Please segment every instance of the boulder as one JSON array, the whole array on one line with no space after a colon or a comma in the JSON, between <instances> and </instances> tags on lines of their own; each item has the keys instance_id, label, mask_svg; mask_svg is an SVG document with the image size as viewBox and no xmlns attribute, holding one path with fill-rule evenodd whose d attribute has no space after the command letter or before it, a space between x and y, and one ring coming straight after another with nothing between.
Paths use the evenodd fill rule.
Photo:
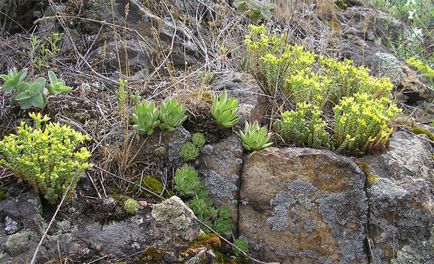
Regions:
<instances>
[{"instance_id":1,"label":"boulder","mask_svg":"<svg viewBox=\"0 0 434 264\"><path fill-rule=\"evenodd\" d=\"M434 250L428 250L432 242L432 229L434 225L434 197L433 193L434 175L434 162L432 156L432 148L425 138L403 131L394 132L388 151L381 154L364 157L363 161L367 163L373 176L373 180L367 191L370 206L369 215L368 235L371 254L373 263L386 263L397 257L396 263L434 263L432 262L418 261L422 259L434 260ZM404 261L410 259L414 262Z\"/></svg>"},{"instance_id":2,"label":"boulder","mask_svg":"<svg viewBox=\"0 0 434 264\"><path fill-rule=\"evenodd\" d=\"M251 153L246 159L243 170L240 194L241 203L239 210L239 233L248 239L249 247L257 258L268 261L277 261L284 263L367 263L367 256L364 249L368 208L366 195L364 191L365 181L365 175L357 165L349 158L338 155L330 151L304 148L287 148L283 149L270 148Z\"/></svg>"},{"instance_id":3,"label":"boulder","mask_svg":"<svg viewBox=\"0 0 434 264\"><path fill-rule=\"evenodd\" d=\"M243 149L241 141L238 136L233 135L213 145L205 145L202 150L199 169L202 180L208 189L216 204L221 204L229 208L230 208L233 222L233 230L235 230L238 218L238 195L240 183L240 178L243 162Z\"/></svg>"},{"instance_id":4,"label":"boulder","mask_svg":"<svg viewBox=\"0 0 434 264\"><path fill-rule=\"evenodd\" d=\"M245 121L261 121L261 120L265 114L267 105L267 98L260 88L253 74L230 71L232 72L226 72L218 76L211 85L217 91L227 90L229 96L233 96L239 100L239 108L240 124L243 125Z\"/></svg>"}]
</instances>

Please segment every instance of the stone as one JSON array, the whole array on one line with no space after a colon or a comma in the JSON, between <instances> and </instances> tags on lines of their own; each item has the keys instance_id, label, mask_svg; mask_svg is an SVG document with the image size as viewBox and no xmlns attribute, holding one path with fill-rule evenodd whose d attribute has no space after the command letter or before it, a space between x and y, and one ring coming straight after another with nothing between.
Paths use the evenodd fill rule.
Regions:
<instances>
[{"instance_id":1,"label":"stone","mask_svg":"<svg viewBox=\"0 0 434 264\"><path fill-rule=\"evenodd\" d=\"M202 148L200 162L199 171L203 182L206 186L215 203L220 205L224 205L230 209L233 223L233 230L235 230L238 218L238 197L240 182L240 178L243 162L243 149L241 141L238 136L233 135L213 145L206 145Z\"/></svg>"},{"instance_id":2,"label":"stone","mask_svg":"<svg viewBox=\"0 0 434 264\"><path fill-rule=\"evenodd\" d=\"M391 139L389 149L384 153L365 157L361 159L368 164L372 174L375 178L367 190L370 205L369 216L368 235L373 263L382 263L389 262L397 256L397 263L405 263L404 259L410 258L434 259L434 252L426 249L431 240L434 223L434 197L433 193L434 175L434 161L432 157L432 149L427 140L418 136L405 131L396 131Z\"/></svg>"},{"instance_id":3,"label":"stone","mask_svg":"<svg viewBox=\"0 0 434 264\"><path fill-rule=\"evenodd\" d=\"M250 251L257 258L267 261L277 261L285 263L367 263L367 257L364 246L368 207L366 195L364 191L365 175L357 165L349 158L338 155L330 151L304 148L268 148L251 154L246 159L242 174L240 196L241 202L239 208L239 234L248 240Z\"/></svg>"},{"instance_id":4,"label":"stone","mask_svg":"<svg viewBox=\"0 0 434 264\"><path fill-rule=\"evenodd\" d=\"M268 101L266 95L262 91L258 83L252 74L239 72L229 71L231 72L225 72L217 77L212 83L211 86L217 91L227 90L229 96L233 96L239 100L239 110L240 124L243 125L245 121L253 122L261 120L265 114Z\"/></svg>"},{"instance_id":5,"label":"stone","mask_svg":"<svg viewBox=\"0 0 434 264\"><path fill-rule=\"evenodd\" d=\"M182 160L179 153L182 145L191 139L191 133L181 126L176 128L176 130L172 132L166 131L161 131L156 129L153 134L147 137L145 146L144 146L140 156L147 156L151 155L156 157L163 156L167 158L168 162L172 164L176 167L180 167L182 164Z\"/></svg>"},{"instance_id":6,"label":"stone","mask_svg":"<svg viewBox=\"0 0 434 264\"><path fill-rule=\"evenodd\" d=\"M402 69L401 70L401 65L397 58L393 54L379 52L374 54L371 64L371 73L376 76L388 77L392 83L396 86L400 84L404 77L404 73Z\"/></svg>"},{"instance_id":7,"label":"stone","mask_svg":"<svg viewBox=\"0 0 434 264\"><path fill-rule=\"evenodd\" d=\"M140 40L128 40L124 41L113 41L96 49L90 56L90 60L93 64L106 71L111 72L119 71L119 65L121 68L121 72L124 73L128 72L134 74L140 72L144 75L148 75L153 70L153 66L146 50L148 49L147 44Z\"/></svg>"},{"instance_id":8,"label":"stone","mask_svg":"<svg viewBox=\"0 0 434 264\"><path fill-rule=\"evenodd\" d=\"M203 233L200 228L199 223L198 223L194 214L188 206L178 197L172 195L172 197L164 201L159 204L154 205L152 211L152 216L155 220L156 228L160 230L159 234L164 233L169 233L172 237L176 237L181 238L187 241L192 241L198 236Z\"/></svg>"}]
</instances>

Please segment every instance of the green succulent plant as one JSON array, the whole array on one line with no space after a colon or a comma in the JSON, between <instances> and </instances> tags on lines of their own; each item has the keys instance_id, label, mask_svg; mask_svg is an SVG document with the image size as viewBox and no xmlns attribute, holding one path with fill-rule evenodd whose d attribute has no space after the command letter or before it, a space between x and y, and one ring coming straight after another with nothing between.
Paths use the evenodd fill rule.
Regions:
<instances>
[{"instance_id":1,"label":"green succulent plant","mask_svg":"<svg viewBox=\"0 0 434 264\"><path fill-rule=\"evenodd\" d=\"M3 79L4 83L0 90L2 90L7 94L8 94L14 91L17 87L18 83L23 82L27 75L27 69L25 69L19 72L14 68L9 71L7 75L0 75L0 78Z\"/></svg>"},{"instance_id":2,"label":"green succulent plant","mask_svg":"<svg viewBox=\"0 0 434 264\"><path fill-rule=\"evenodd\" d=\"M17 85L17 93L15 97L15 101L17 101L21 109L27 109L31 107L41 108L41 109L45 107L48 101L47 96L46 87L45 89L46 81L44 78L37 78L34 82L30 83L26 82L19 82Z\"/></svg>"},{"instance_id":3,"label":"green succulent plant","mask_svg":"<svg viewBox=\"0 0 434 264\"><path fill-rule=\"evenodd\" d=\"M159 125L159 114L153 102L145 102L145 101L140 103L135 107L135 111L132 116L132 120L134 123L133 128L137 129L141 134L151 135L156 127Z\"/></svg>"},{"instance_id":4,"label":"green succulent plant","mask_svg":"<svg viewBox=\"0 0 434 264\"><path fill-rule=\"evenodd\" d=\"M14 100L19 104L21 109L27 109L32 107L44 109L48 101L48 95L71 91L73 89L65 85L64 81L58 79L54 72L50 71L48 72L50 84L46 85L46 78L40 77L34 80L26 80L27 73L27 69L17 72L15 68L9 71L8 75L2 75L0 76L4 83L0 90L5 90L5 93L10 93L16 90Z\"/></svg>"},{"instance_id":5,"label":"green succulent plant","mask_svg":"<svg viewBox=\"0 0 434 264\"><path fill-rule=\"evenodd\" d=\"M55 73L51 71L48 71L48 74L50 83L48 86L49 95L50 94L55 94L59 93L68 92L72 90L72 88L68 86L66 86L64 81L58 79Z\"/></svg>"},{"instance_id":6,"label":"green succulent plant","mask_svg":"<svg viewBox=\"0 0 434 264\"><path fill-rule=\"evenodd\" d=\"M203 185L199 179L197 170L196 170L191 166L185 163L182 167L177 169L175 173L174 181L176 186L177 191L182 195L185 196L192 196L196 194L197 190L203 188Z\"/></svg>"},{"instance_id":7,"label":"green succulent plant","mask_svg":"<svg viewBox=\"0 0 434 264\"><path fill-rule=\"evenodd\" d=\"M137 213L138 209L138 203L135 199L129 198L124 203L124 209L127 213L132 215Z\"/></svg>"},{"instance_id":8,"label":"green succulent plant","mask_svg":"<svg viewBox=\"0 0 434 264\"><path fill-rule=\"evenodd\" d=\"M197 146L191 142L186 142L181 146L180 153L181 158L185 161L191 161L196 159L199 155L199 150Z\"/></svg>"},{"instance_id":9,"label":"green succulent plant","mask_svg":"<svg viewBox=\"0 0 434 264\"><path fill-rule=\"evenodd\" d=\"M206 141L205 137L203 133L195 133L192 135L192 139L191 139L194 145L195 145L199 148L201 148L205 145Z\"/></svg>"},{"instance_id":10,"label":"green succulent plant","mask_svg":"<svg viewBox=\"0 0 434 264\"><path fill-rule=\"evenodd\" d=\"M242 239L236 239L234 242L235 245L242 250L247 253L248 253L249 249L248 245L248 241L244 238L240 238ZM234 252L235 256L240 257L242 257L243 256L240 251L234 248Z\"/></svg>"},{"instance_id":11,"label":"green succulent plant","mask_svg":"<svg viewBox=\"0 0 434 264\"><path fill-rule=\"evenodd\" d=\"M238 113L238 100L231 97L228 98L227 92L225 89L218 97L214 97L211 108L211 114L216 121L219 125L225 128L229 128L234 126L239 123L239 118L237 117Z\"/></svg>"},{"instance_id":12,"label":"green succulent plant","mask_svg":"<svg viewBox=\"0 0 434 264\"><path fill-rule=\"evenodd\" d=\"M180 126L187 118L186 111L184 107L175 100L173 99L165 99L160 106L160 110L159 117L160 122L159 127L164 130L173 131L174 131L176 127Z\"/></svg>"},{"instance_id":13,"label":"green succulent plant","mask_svg":"<svg viewBox=\"0 0 434 264\"><path fill-rule=\"evenodd\" d=\"M17 134L11 134L4 137L0 142L0 155L4 157L0 161L0 166L7 168L42 194L49 202L53 204L69 189L68 195L72 194L81 174L93 165L86 162L91 155L87 149L83 147L77 150L78 145L90 139L89 137L78 132L66 125L61 126L59 123L47 123L43 128L42 124L47 122L49 118L40 114L32 113L28 115L34 120L35 126L34 128L22 122L18 128Z\"/></svg>"},{"instance_id":14,"label":"green succulent plant","mask_svg":"<svg viewBox=\"0 0 434 264\"><path fill-rule=\"evenodd\" d=\"M265 127L260 127L257 121L252 124L252 125L247 122L245 124L244 130L239 132L239 135L242 141L243 145L246 150L251 151L263 149L273 144L270 141L271 137L271 133L268 133L268 129Z\"/></svg>"}]
</instances>

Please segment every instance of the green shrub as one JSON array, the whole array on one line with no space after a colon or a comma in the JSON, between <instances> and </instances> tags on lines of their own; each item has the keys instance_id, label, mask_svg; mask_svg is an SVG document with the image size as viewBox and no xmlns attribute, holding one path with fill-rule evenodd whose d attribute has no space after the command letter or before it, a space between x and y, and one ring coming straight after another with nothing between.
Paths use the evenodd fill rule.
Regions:
<instances>
[{"instance_id":1,"label":"green shrub","mask_svg":"<svg viewBox=\"0 0 434 264\"><path fill-rule=\"evenodd\" d=\"M211 114L216 121L219 125L225 128L230 128L239 123L239 118L237 117L238 113L238 100L231 97L228 98L227 92L225 89L218 97L214 97L211 108Z\"/></svg>"},{"instance_id":2,"label":"green shrub","mask_svg":"<svg viewBox=\"0 0 434 264\"><path fill-rule=\"evenodd\" d=\"M196 159L199 155L199 150L197 146L191 142L186 142L181 146L180 153L181 158L185 161L191 161Z\"/></svg>"},{"instance_id":3,"label":"green shrub","mask_svg":"<svg viewBox=\"0 0 434 264\"><path fill-rule=\"evenodd\" d=\"M86 168L90 168L92 165L86 162L91 155L85 147L77 150L77 146L90 138L78 132L65 125L62 126L58 123L47 123L44 128L41 125L50 119L46 116L42 117L41 114L30 113L30 117L35 121L35 129L23 122L19 125L17 134L12 134L4 137L0 144L0 153L3 157L0 161L0 165L12 171L15 175L31 185L36 190L40 192L50 203L54 204L66 191L71 183L70 194L72 194L79 178Z\"/></svg>"},{"instance_id":4,"label":"green shrub","mask_svg":"<svg viewBox=\"0 0 434 264\"><path fill-rule=\"evenodd\" d=\"M195 145L199 148L201 148L205 145L206 141L205 137L203 133L195 133L192 135L192 139L191 139L194 145Z\"/></svg>"},{"instance_id":5,"label":"green shrub","mask_svg":"<svg viewBox=\"0 0 434 264\"><path fill-rule=\"evenodd\" d=\"M159 117L160 122L159 127L164 130L173 131L174 131L176 127L180 126L187 118L186 111L184 107L175 100L173 99L165 99L160 106L160 110Z\"/></svg>"},{"instance_id":6,"label":"green shrub","mask_svg":"<svg viewBox=\"0 0 434 264\"><path fill-rule=\"evenodd\" d=\"M65 85L64 81L58 79L54 72L48 71L50 83L47 85L46 79L42 77L37 78L33 80L26 80L27 74L27 70L23 70L17 73L16 69L11 69L7 75L1 75L0 78L3 79L4 83L0 90L3 90L7 94L16 91L14 99L20 106L21 109L26 109L34 107L43 109L46 105L48 100L47 96L64 92L68 92L73 89Z\"/></svg>"},{"instance_id":7,"label":"green shrub","mask_svg":"<svg viewBox=\"0 0 434 264\"><path fill-rule=\"evenodd\" d=\"M361 93L351 97L344 98L339 104L334 107L335 121L334 128L336 152L341 153L359 155L370 151L383 150L387 145L394 128L389 127L389 121L401 111L387 98L376 99L366 93Z\"/></svg>"},{"instance_id":8,"label":"green shrub","mask_svg":"<svg viewBox=\"0 0 434 264\"><path fill-rule=\"evenodd\" d=\"M129 198L124 203L124 209L128 214L132 214L132 215L137 213L138 209L138 203L135 199Z\"/></svg>"},{"instance_id":9,"label":"green shrub","mask_svg":"<svg viewBox=\"0 0 434 264\"><path fill-rule=\"evenodd\" d=\"M155 106L154 102L140 102L135 108L135 113L131 116L134 123L133 127L138 130L141 134L151 135L156 127L159 125L159 113Z\"/></svg>"},{"instance_id":10,"label":"green shrub","mask_svg":"<svg viewBox=\"0 0 434 264\"><path fill-rule=\"evenodd\" d=\"M249 151L260 150L272 145L269 141L271 137L271 133L268 133L268 129L265 127L260 127L257 121L250 125L247 121L245 124L244 130L240 131L239 135L242 141L244 148Z\"/></svg>"},{"instance_id":11,"label":"green shrub","mask_svg":"<svg viewBox=\"0 0 434 264\"><path fill-rule=\"evenodd\" d=\"M307 103L299 103L296 110L292 111L287 111L281 114L281 119L276 122L275 127L277 131L286 143L309 147L322 148L330 147L330 142L331 138L329 134L326 130L327 124L322 118L322 113L317 105L311 105Z\"/></svg>"}]
</instances>

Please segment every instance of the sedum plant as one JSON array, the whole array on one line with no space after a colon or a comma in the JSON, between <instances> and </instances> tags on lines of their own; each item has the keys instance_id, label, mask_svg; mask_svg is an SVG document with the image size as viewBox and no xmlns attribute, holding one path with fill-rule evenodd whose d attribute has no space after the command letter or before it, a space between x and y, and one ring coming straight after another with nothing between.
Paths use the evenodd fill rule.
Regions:
<instances>
[{"instance_id":1,"label":"sedum plant","mask_svg":"<svg viewBox=\"0 0 434 264\"><path fill-rule=\"evenodd\" d=\"M187 118L186 111L184 107L175 100L173 99L165 99L160 106L159 120L160 122L159 127L164 130L173 131L174 131L176 127L180 126Z\"/></svg>"},{"instance_id":2,"label":"sedum plant","mask_svg":"<svg viewBox=\"0 0 434 264\"><path fill-rule=\"evenodd\" d=\"M199 155L199 150L197 146L194 143L190 142L186 142L181 146L180 153L181 158L185 161L191 161L196 159Z\"/></svg>"},{"instance_id":3,"label":"sedum plant","mask_svg":"<svg viewBox=\"0 0 434 264\"><path fill-rule=\"evenodd\" d=\"M389 121L402 111L387 98L376 99L365 93L361 93L351 97L344 98L339 104L334 107L335 120L334 127L336 152L357 155L363 154L369 151L378 150L383 150L387 145L394 128L389 127Z\"/></svg>"},{"instance_id":4,"label":"sedum plant","mask_svg":"<svg viewBox=\"0 0 434 264\"><path fill-rule=\"evenodd\" d=\"M239 123L239 118L237 117L238 113L238 100L231 97L228 98L227 92L225 89L218 97L214 97L211 108L211 114L218 124L224 128L230 128L234 126Z\"/></svg>"},{"instance_id":5,"label":"sedum plant","mask_svg":"<svg viewBox=\"0 0 434 264\"><path fill-rule=\"evenodd\" d=\"M4 83L0 90L3 90L7 94L16 91L14 99L20 106L21 109L27 109L32 107L44 109L48 101L48 95L52 95L64 92L68 92L73 89L65 85L64 81L58 79L55 73L51 71L48 72L50 83L47 85L46 79L42 77L37 78L33 80L26 80L27 74L27 70L23 70L17 73L16 69L11 69L7 75L1 75L0 78L3 79Z\"/></svg>"},{"instance_id":6,"label":"sedum plant","mask_svg":"<svg viewBox=\"0 0 434 264\"><path fill-rule=\"evenodd\" d=\"M137 213L138 209L138 203L135 199L129 198L124 203L124 209L127 213L132 215Z\"/></svg>"},{"instance_id":7,"label":"sedum plant","mask_svg":"<svg viewBox=\"0 0 434 264\"><path fill-rule=\"evenodd\" d=\"M193 144L199 148L201 148L205 145L206 141L205 137L203 133L194 133L191 140Z\"/></svg>"},{"instance_id":8,"label":"sedum plant","mask_svg":"<svg viewBox=\"0 0 434 264\"><path fill-rule=\"evenodd\" d=\"M294 144L298 146L303 146L319 148L325 148L330 147L330 142L331 138L328 132L326 131L327 123L321 118L322 114L318 106L305 103L299 103L296 110L292 111L287 111L281 114L281 118L275 122L275 129L285 142L289 144Z\"/></svg>"},{"instance_id":9,"label":"sedum plant","mask_svg":"<svg viewBox=\"0 0 434 264\"><path fill-rule=\"evenodd\" d=\"M132 119L134 123L133 128L137 129L141 133L147 135L151 135L156 127L158 126L159 122L158 117L159 119L159 113L153 102L145 102L145 101L140 103L135 107L135 111L132 116Z\"/></svg>"},{"instance_id":10,"label":"sedum plant","mask_svg":"<svg viewBox=\"0 0 434 264\"><path fill-rule=\"evenodd\" d=\"M53 205L67 190L69 185L70 187L68 195L72 194L80 176L86 169L92 166L86 161L91 155L85 147L77 149L78 145L91 138L78 132L66 125L61 125L58 123L47 123L43 128L43 123L47 122L49 118L40 114L32 113L28 115L34 120L35 126L34 128L22 122L18 128L17 134L12 134L4 137L0 142L0 153L3 157L0 161L0 165L11 171L18 177L22 179L38 191Z\"/></svg>"},{"instance_id":11,"label":"sedum plant","mask_svg":"<svg viewBox=\"0 0 434 264\"><path fill-rule=\"evenodd\" d=\"M250 125L247 121L245 124L244 130L239 132L239 135L242 141L243 145L246 150L251 151L263 149L273 144L269 142L271 137L271 133L268 133L268 129L265 127L260 127L257 121Z\"/></svg>"}]
</instances>

